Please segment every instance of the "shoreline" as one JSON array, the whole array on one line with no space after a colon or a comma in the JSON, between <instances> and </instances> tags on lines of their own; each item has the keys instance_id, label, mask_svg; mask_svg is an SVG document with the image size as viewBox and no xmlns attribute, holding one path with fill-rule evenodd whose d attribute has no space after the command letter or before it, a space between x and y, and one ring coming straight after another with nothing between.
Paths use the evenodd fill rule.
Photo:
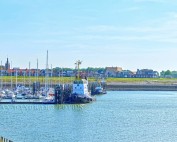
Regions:
<instances>
[{"instance_id":1,"label":"shoreline","mask_svg":"<svg viewBox=\"0 0 177 142\"><path fill-rule=\"evenodd\" d=\"M106 89L108 91L177 91L177 83L170 83L154 82L149 82L145 81L147 82L132 82L134 83L126 82L107 82ZM9 82L5 82L7 83L4 83L3 87L10 87L11 84ZM13 87L15 87L15 85L13 82ZM54 82L52 85L56 85ZM41 85L44 86L43 82ZM23 84L23 83L18 82L18 83ZM27 86L28 86L28 84L24 84ZM32 85L31 86L32 88Z\"/></svg>"},{"instance_id":2,"label":"shoreline","mask_svg":"<svg viewBox=\"0 0 177 142\"><path fill-rule=\"evenodd\" d=\"M148 83L144 82L138 83L139 82L133 83L123 83L117 82L113 82L111 83L107 83L107 90L110 91L177 91L177 84L173 84L167 83L169 84L159 83Z\"/></svg>"}]
</instances>

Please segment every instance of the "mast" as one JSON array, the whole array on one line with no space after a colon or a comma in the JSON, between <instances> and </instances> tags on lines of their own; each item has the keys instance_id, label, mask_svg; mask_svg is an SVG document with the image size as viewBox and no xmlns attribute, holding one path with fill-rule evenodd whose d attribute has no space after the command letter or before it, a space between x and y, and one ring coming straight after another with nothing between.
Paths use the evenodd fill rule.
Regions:
<instances>
[{"instance_id":1,"label":"mast","mask_svg":"<svg viewBox=\"0 0 177 142\"><path fill-rule=\"evenodd\" d=\"M58 81L57 79L59 85L60 83L60 67L58 70Z\"/></svg>"},{"instance_id":2,"label":"mast","mask_svg":"<svg viewBox=\"0 0 177 142\"><path fill-rule=\"evenodd\" d=\"M51 81L51 88L52 86L52 80L53 74L52 63L51 66L51 78L50 83Z\"/></svg>"},{"instance_id":3,"label":"mast","mask_svg":"<svg viewBox=\"0 0 177 142\"><path fill-rule=\"evenodd\" d=\"M17 67L16 69L16 89L17 87Z\"/></svg>"},{"instance_id":4,"label":"mast","mask_svg":"<svg viewBox=\"0 0 177 142\"><path fill-rule=\"evenodd\" d=\"M38 81L38 58L37 61L37 75L36 73L37 79L37 83Z\"/></svg>"},{"instance_id":5,"label":"mast","mask_svg":"<svg viewBox=\"0 0 177 142\"><path fill-rule=\"evenodd\" d=\"M31 79L31 74L30 65L30 61L29 64L29 87L30 89Z\"/></svg>"},{"instance_id":6,"label":"mast","mask_svg":"<svg viewBox=\"0 0 177 142\"><path fill-rule=\"evenodd\" d=\"M61 69L62 74L61 75L61 84L65 85L64 84L63 72L63 66Z\"/></svg>"},{"instance_id":7,"label":"mast","mask_svg":"<svg viewBox=\"0 0 177 142\"><path fill-rule=\"evenodd\" d=\"M45 84L46 94L47 96L48 83L48 49L47 51L46 64L45 78Z\"/></svg>"},{"instance_id":8,"label":"mast","mask_svg":"<svg viewBox=\"0 0 177 142\"><path fill-rule=\"evenodd\" d=\"M12 60L11 62L11 91L12 89Z\"/></svg>"},{"instance_id":9,"label":"mast","mask_svg":"<svg viewBox=\"0 0 177 142\"><path fill-rule=\"evenodd\" d=\"M26 71L24 71L23 78L23 83L25 87L26 80L25 82Z\"/></svg>"},{"instance_id":10,"label":"mast","mask_svg":"<svg viewBox=\"0 0 177 142\"><path fill-rule=\"evenodd\" d=\"M1 63L1 90L3 86L2 81L2 60Z\"/></svg>"}]
</instances>

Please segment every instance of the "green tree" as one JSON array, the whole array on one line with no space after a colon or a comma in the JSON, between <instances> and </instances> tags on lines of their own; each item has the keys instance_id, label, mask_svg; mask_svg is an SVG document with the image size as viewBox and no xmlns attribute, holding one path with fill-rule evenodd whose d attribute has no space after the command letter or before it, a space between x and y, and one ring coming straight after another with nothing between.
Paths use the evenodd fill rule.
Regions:
<instances>
[{"instance_id":1,"label":"green tree","mask_svg":"<svg viewBox=\"0 0 177 142\"><path fill-rule=\"evenodd\" d=\"M165 74L163 75L171 75L171 71L169 70L165 71Z\"/></svg>"}]
</instances>

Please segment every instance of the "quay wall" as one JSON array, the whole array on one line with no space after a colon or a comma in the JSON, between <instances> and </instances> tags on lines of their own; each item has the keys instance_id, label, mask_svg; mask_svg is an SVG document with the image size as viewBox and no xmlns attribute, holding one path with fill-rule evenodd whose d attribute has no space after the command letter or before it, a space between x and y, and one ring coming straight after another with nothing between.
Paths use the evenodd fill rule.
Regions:
<instances>
[{"instance_id":1,"label":"quay wall","mask_svg":"<svg viewBox=\"0 0 177 142\"><path fill-rule=\"evenodd\" d=\"M107 84L107 90L110 91L177 91L177 85L169 84Z\"/></svg>"}]
</instances>

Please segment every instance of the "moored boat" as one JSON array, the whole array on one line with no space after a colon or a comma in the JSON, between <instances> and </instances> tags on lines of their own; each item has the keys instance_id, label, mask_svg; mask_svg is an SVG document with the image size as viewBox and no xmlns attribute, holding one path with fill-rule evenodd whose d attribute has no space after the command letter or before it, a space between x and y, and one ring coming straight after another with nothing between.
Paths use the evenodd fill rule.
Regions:
<instances>
[{"instance_id":1,"label":"moored boat","mask_svg":"<svg viewBox=\"0 0 177 142\"><path fill-rule=\"evenodd\" d=\"M88 103L94 100L91 96L89 91L88 90L88 81L86 79L83 79L79 80L75 80L73 83L73 90L71 96L71 102L78 103Z\"/></svg>"},{"instance_id":2,"label":"moored boat","mask_svg":"<svg viewBox=\"0 0 177 142\"><path fill-rule=\"evenodd\" d=\"M77 73L76 78L73 83L72 90L73 88L71 96L71 103L87 103L91 102L95 100L95 98L91 97L91 95L89 91L88 90L88 81L86 77L84 78L85 79L81 78L79 71L79 67L81 63L80 59L79 61L78 61L74 64L76 64Z\"/></svg>"},{"instance_id":3,"label":"moored boat","mask_svg":"<svg viewBox=\"0 0 177 142\"><path fill-rule=\"evenodd\" d=\"M107 92L105 88L106 87L106 83L104 82L103 84L101 81L101 84L98 80L97 82L93 82L91 86L91 95L97 95L106 94Z\"/></svg>"}]
</instances>

